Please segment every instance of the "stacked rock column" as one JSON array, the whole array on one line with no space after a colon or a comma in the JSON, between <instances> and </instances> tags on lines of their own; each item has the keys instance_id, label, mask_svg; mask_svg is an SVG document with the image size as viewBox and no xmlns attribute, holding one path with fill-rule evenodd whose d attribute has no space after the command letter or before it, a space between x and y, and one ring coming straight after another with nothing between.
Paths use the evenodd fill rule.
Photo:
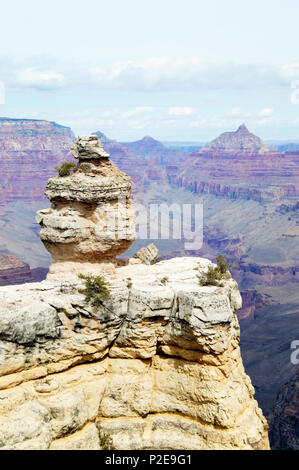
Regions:
<instances>
[{"instance_id":1,"label":"stacked rock column","mask_svg":"<svg viewBox=\"0 0 299 470\"><path fill-rule=\"evenodd\" d=\"M41 226L40 236L46 248L52 256L52 262L47 279L67 279L81 274L99 274L103 272L112 273L116 264L116 256L127 250L135 239L135 216L131 199L131 178L123 173L110 161L109 156L104 150L97 136L80 136L72 148L72 153L78 161L77 167L70 175L62 177L58 176L48 180L45 194L51 202L51 208L37 212L37 221Z\"/></svg>"}]
</instances>

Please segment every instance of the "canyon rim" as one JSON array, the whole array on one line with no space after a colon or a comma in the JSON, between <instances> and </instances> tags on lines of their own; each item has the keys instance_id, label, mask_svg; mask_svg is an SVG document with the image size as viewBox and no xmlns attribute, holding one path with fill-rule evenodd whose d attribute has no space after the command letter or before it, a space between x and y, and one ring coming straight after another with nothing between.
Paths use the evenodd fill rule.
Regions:
<instances>
[{"instance_id":1,"label":"canyon rim","mask_svg":"<svg viewBox=\"0 0 299 470\"><path fill-rule=\"evenodd\" d=\"M269 449L267 423L254 397L254 388L244 370L239 347L239 328L236 312L242 305L237 283L228 274L219 285L202 286L200 281L214 264L203 258L184 257L155 262L157 254L153 248L127 260L119 260L115 257L124 252L134 241L135 231L130 178L113 165L96 136L85 136L77 139L72 151L79 162L72 175L50 179L46 192L52 207L38 212L37 219L41 226L41 238L53 259L46 282L0 287L0 449L40 450L79 449L101 450L101 436L109 434L116 449L230 449L262 450ZM97 307L88 302L82 293L80 274L103 275L109 284L110 296ZM123 195L122 222L126 229L117 240L109 224L119 195ZM99 240L96 235L100 222L106 235Z\"/></svg>"}]
</instances>

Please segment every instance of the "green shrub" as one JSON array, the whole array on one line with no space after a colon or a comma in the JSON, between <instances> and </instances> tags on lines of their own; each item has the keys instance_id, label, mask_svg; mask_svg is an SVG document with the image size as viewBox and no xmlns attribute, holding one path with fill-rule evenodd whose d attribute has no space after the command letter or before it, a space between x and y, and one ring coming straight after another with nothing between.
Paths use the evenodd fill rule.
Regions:
<instances>
[{"instance_id":1,"label":"green shrub","mask_svg":"<svg viewBox=\"0 0 299 470\"><path fill-rule=\"evenodd\" d=\"M235 267L231 264L230 265L228 258L223 256L224 255L219 255L217 258L217 266L214 268L210 266L209 267L208 271L203 276L200 281L200 284L203 286L213 285L214 286L218 286L220 281L225 278L229 276L228 272L229 270L230 269Z\"/></svg>"},{"instance_id":2,"label":"green shrub","mask_svg":"<svg viewBox=\"0 0 299 470\"><path fill-rule=\"evenodd\" d=\"M105 434L100 431L99 433L100 445L102 450L116 450L114 446L113 447L113 442L112 438L109 434Z\"/></svg>"},{"instance_id":3,"label":"green shrub","mask_svg":"<svg viewBox=\"0 0 299 470\"><path fill-rule=\"evenodd\" d=\"M216 268L212 268L210 265L206 274L205 272L202 278L201 277L200 283L202 286L206 286L210 285L217 286L222 278L222 274L219 271L217 267Z\"/></svg>"},{"instance_id":4,"label":"green shrub","mask_svg":"<svg viewBox=\"0 0 299 470\"><path fill-rule=\"evenodd\" d=\"M77 165L72 162L64 162L60 167L56 167L56 171L57 171L60 177L69 176L71 173L72 169L76 167L76 166Z\"/></svg>"},{"instance_id":5,"label":"green shrub","mask_svg":"<svg viewBox=\"0 0 299 470\"><path fill-rule=\"evenodd\" d=\"M230 263L228 258L222 255L219 255L217 258L217 267L220 273L223 274L227 273L230 269L234 268L234 266Z\"/></svg>"},{"instance_id":6,"label":"green shrub","mask_svg":"<svg viewBox=\"0 0 299 470\"><path fill-rule=\"evenodd\" d=\"M81 289L79 292L85 295L86 302L91 303L93 306L98 307L102 305L103 301L109 299L110 295L109 285L102 276L94 276L90 275L86 276L80 273L79 278L84 280L85 289Z\"/></svg>"}]
</instances>

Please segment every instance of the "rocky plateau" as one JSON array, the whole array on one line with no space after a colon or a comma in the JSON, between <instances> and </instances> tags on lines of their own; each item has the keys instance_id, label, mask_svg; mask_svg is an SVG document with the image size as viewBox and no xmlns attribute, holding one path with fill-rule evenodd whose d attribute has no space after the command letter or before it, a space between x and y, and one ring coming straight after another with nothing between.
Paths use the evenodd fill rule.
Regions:
<instances>
[{"instance_id":1,"label":"rocky plateau","mask_svg":"<svg viewBox=\"0 0 299 470\"><path fill-rule=\"evenodd\" d=\"M185 251L184 240L137 239L123 257L132 257L137 250L152 242L159 248L159 259L170 259L174 257L207 257L215 261L220 252L225 255L238 267L231 272L238 282L243 299L243 308L237 311L241 327L241 344L243 361L254 385L259 403L267 417L271 415L278 390L294 375L295 367L290 362L290 343L299 337L298 294L298 145L266 145L243 125L237 131L226 133L189 155L187 147L170 148L149 137L133 143L120 143L98 133L104 148L114 163L133 180L133 201L144 205L166 203L193 204L204 203L204 242L201 250ZM34 280L44 279L50 264L50 257L40 242L38 225L33 223L35 212L45 208L44 187L47 180L55 174L55 166L65 160L75 161L69 150L75 138L70 130L61 126L43 121L35 121L2 119L2 134L0 160L0 180L7 182L1 187L0 220L0 254L16 256L30 266ZM85 220L86 233L95 226L95 220L87 220L75 201L53 201L52 204L70 211L69 216L61 216L72 223L71 233L74 238L79 221ZM67 267L67 244L61 244L57 256L58 265ZM19 280L17 271L15 281L11 270L9 278L1 282L11 284ZM45 228L50 237L63 229ZM26 164L28 171L24 169L24 154L21 149L28 148ZM13 148L15 140L19 145L17 153ZM59 212L54 207L53 218L57 218ZM80 251L85 249L81 234ZM74 174L69 181L77 181ZM113 261L109 269L116 269ZM92 174L86 178L96 178Z\"/></svg>"},{"instance_id":2,"label":"rocky plateau","mask_svg":"<svg viewBox=\"0 0 299 470\"><path fill-rule=\"evenodd\" d=\"M117 449L269 449L267 423L254 397L254 389L243 367L239 346L239 327L236 312L241 306L241 299L237 284L228 273L220 286L201 286L200 280L212 264L204 258L184 257L154 263L158 253L152 246L138 253L135 257L118 261L115 256L133 242L133 231L123 229L133 223L130 201L130 180L109 161L98 140L93 137L77 138L73 151L79 161L73 175L50 179L46 192L52 203L50 213L45 209L38 213L42 240L53 257L47 280L39 283L0 287L1 310L0 321L0 448L26 450L101 449L102 436L108 433ZM110 291L109 297L96 306L88 301L82 291L82 280L78 276L80 266L81 271L104 275ZM108 229L99 244L96 239L97 223L115 208L113 203L121 190L123 194L121 242L114 240L114 232ZM73 224L71 228L61 221L71 213ZM94 238L92 244L85 245L86 231ZM79 242L74 245L74 235ZM115 228L113 216L110 220Z\"/></svg>"}]
</instances>

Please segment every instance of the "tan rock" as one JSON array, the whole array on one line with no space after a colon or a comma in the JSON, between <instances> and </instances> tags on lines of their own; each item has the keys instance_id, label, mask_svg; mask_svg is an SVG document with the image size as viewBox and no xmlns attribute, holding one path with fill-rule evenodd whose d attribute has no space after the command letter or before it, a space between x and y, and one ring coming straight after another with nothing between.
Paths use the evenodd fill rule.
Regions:
<instances>
[{"instance_id":1,"label":"tan rock","mask_svg":"<svg viewBox=\"0 0 299 470\"><path fill-rule=\"evenodd\" d=\"M150 246L139 252L138 258L124 262L116 262L115 256L129 247L135 236L134 215L130 201L131 181L112 164L95 136L78 138L72 150L80 162L71 176L50 179L46 193L52 203L51 208L38 213L37 219L41 226L41 238L54 259L46 282L0 288L0 449L101 449L103 435L111 436L115 449L268 449L267 424L254 398L254 390L244 370L239 348L239 327L235 310L242 306L237 284L227 275L220 286L201 286L199 280L211 265L210 261L199 258L179 258L152 264L156 259L157 250ZM78 273L105 274L111 295L96 307L82 295L82 281L78 279Z\"/></svg>"},{"instance_id":2,"label":"tan rock","mask_svg":"<svg viewBox=\"0 0 299 470\"><path fill-rule=\"evenodd\" d=\"M99 449L99 433L109 433L117 449L268 449L267 424L253 397L254 391L249 378L244 371L238 345L239 330L234 308L240 305L235 283L227 279L222 287L201 287L197 275L205 270L210 262L199 258L180 258L148 266L141 264L118 267L109 279L112 294L109 301L99 308L91 307L78 292L79 284L72 283L58 284L48 282L0 288L0 334L10 341L0 340L2 385L0 392L0 448ZM22 318L13 338L12 334L15 318ZM30 420L30 426L18 426L18 419ZM169 278L166 284L160 284L165 275ZM127 286L128 275L132 280L132 287ZM42 312L49 312L47 323ZM29 305L35 306L30 314Z\"/></svg>"},{"instance_id":3,"label":"tan rock","mask_svg":"<svg viewBox=\"0 0 299 470\"><path fill-rule=\"evenodd\" d=\"M36 220L41 226L41 239L53 258L48 277L55 280L71 278L76 279L79 273L86 274L92 273L97 274L105 272L112 273L116 262L115 257L127 250L135 239L135 215L130 197L131 193L131 179L123 173L109 160L109 156L103 149L97 136L83 137L78 138L74 145L73 152L79 162L75 170L70 176L56 177L49 180L45 193L52 203L51 209L38 211Z\"/></svg>"},{"instance_id":4,"label":"tan rock","mask_svg":"<svg viewBox=\"0 0 299 470\"><path fill-rule=\"evenodd\" d=\"M153 243L143 248L136 253L133 257L139 259L143 263L147 265L154 264L156 261L158 257L159 252L156 246Z\"/></svg>"}]
</instances>

